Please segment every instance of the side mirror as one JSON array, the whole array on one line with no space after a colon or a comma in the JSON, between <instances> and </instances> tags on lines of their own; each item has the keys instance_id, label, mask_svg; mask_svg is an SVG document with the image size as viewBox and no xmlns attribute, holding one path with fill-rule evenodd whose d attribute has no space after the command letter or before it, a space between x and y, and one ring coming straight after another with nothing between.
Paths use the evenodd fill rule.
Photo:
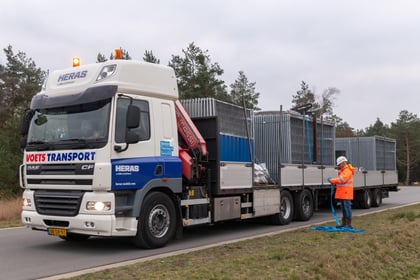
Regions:
<instances>
[{"instance_id":1,"label":"side mirror","mask_svg":"<svg viewBox=\"0 0 420 280\"><path fill-rule=\"evenodd\" d=\"M126 145L123 149L121 146L114 146L114 150L117 152L123 152L127 150L129 146L129 144L134 144L140 141L140 136L136 133L131 130L131 129L138 128L140 124L140 110L137 106L130 104L127 109L126 118L126 126L125 139Z\"/></svg>"},{"instance_id":2,"label":"side mirror","mask_svg":"<svg viewBox=\"0 0 420 280\"><path fill-rule=\"evenodd\" d=\"M21 133L20 145L21 149L24 149L26 147L27 143L27 136L29 129L30 123L35 112L34 110L28 109L27 109L24 114L21 120L20 135Z\"/></svg>"},{"instance_id":3,"label":"side mirror","mask_svg":"<svg viewBox=\"0 0 420 280\"><path fill-rule=\"evenodd\" d=\"M136 133L132 131L131 130L131 129L138 128L140 124L140 110L137 106L130 104L128 107L127 111L126 120L126 143L129 144L137 143L140 139L140 136Z\"/></svg>"},{"instance_id":4,"label":"side mirror","mask_svg":"<svg viewBox=\"0 0 420 280\"><path fill-rule=\"evenodd\" d=\"M27 143L27 135L23 135L25 136L21 136L20 141L20 148L23 149L26 147Z\"/></svg>"},{"instance_id":5,"label":"side mirror","mask_svg":"<svg viewBox=\"0 0 420 280\"><path fill-rule=\"evenodd\" d=\"M27 109L24 114L21 121L21 130L20 132L22 136L24 136L28 134L28 130L29 130L30 123L35 112L35 111L31 109Z\"/></svg>"},{"instance_id":6,"label":"side mirror","mask_svg":"<svg viewBox=\"0 0 420 280\"><path fill-rule=\"evenodd\" d=\"M126 120L126 125L127 129L131 129L139 127L140 121L140 110L137 106L130 104L128 107L127 111Z\"/></svg>"}]
</instances>

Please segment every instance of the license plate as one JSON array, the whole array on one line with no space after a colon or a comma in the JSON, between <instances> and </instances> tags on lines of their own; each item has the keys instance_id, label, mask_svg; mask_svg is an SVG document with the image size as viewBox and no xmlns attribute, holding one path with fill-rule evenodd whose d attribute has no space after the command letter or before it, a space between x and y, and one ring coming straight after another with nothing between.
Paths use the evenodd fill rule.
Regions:
<instances>
[{"instance_id":1,"label":"license plate","mask_svg":"<svg viewBox=\"0 0 420 280\"><path fill-rule=\"evenodd\" d=\"M48 234L54 236L61 236L66 237L67 235L67 230L62 228L49 228L48 230Z\"/></svg>"}]
</instances>

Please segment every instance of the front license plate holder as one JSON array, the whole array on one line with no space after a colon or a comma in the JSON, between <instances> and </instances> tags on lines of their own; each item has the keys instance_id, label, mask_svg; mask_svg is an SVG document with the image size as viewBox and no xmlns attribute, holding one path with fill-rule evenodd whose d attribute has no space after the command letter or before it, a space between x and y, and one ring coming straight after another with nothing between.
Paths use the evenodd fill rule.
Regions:
<instances>
[{"instance_id":1,"label":"front license plate holder","mask_svg":"<svg viewBox=\"0 0 420 280\"><path fill-rule=\"evenodd\" d=\"M67 230L63 228L48 228L48 234L54 236L66 237L67 235Z\"/></svg>"}]
</instances>

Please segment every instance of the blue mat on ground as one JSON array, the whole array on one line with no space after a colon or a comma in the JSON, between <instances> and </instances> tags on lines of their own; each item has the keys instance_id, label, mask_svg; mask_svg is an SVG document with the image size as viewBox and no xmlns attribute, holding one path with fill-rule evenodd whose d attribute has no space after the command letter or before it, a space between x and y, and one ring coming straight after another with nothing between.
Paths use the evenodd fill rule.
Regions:
<instances>
[{"instance_id":1,"label":"blue mat on ground","mask_svg":"<svg viewBox=\"0 0 420 280\"><path fill-rule=\"evenodd\" d=\"M322 226L315 226L310 228L313 230L315 230L327 232L347 232L358 233L362 233L366 231L362 229L355 229L351 227L347 227L347 226L336 228L338 227Z\"/></svg>"},{"instance_id":2,"label":"blue mat on ground","mask_svg":"<svg viewBox=\"0 0 420 280\"><path fill-rule=\"evenodd\" d=\"M310 229L315 230L327 232L343 232L362 233L366 231L362 229L355 229L351 227L345 226L339 227L323 226L315 226ZM331 195L330 193L331 207L332 213L337 225L341 226L341 224L336 214L333 203L334 185L331 185Z\"/></svg>"}]
</instances>

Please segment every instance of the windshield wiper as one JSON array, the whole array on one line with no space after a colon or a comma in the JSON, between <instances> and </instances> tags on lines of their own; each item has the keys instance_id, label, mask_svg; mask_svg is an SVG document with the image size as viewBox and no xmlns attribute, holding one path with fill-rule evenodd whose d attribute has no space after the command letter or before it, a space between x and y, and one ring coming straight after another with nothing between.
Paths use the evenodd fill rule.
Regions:
<instances>
[{"instance_id":1,"label":"windshield wiper","mask_svg":"<svg viewBox=\"0 0 420 280\"><path fill-rule=\"evenodd\" d=\"M49 142L43 141L32 141L27 143L28 145L37 144L46 144Z\"/></svg>"},{"instance_id":2,"label":"windshield wiper","mask_svg":"<svg viewBox=\"0 0 420 280\"><path fill-rule=\"evenodd\" d=\"M46 141L42 141L39 140L35 141L31 141L26 144L32 148L32 149L29 150L48 150L52 148L53 146L52 144Z\"/></svg>"},{"instance_id":3,"label":"windshield wiper","mask_svg":"<svg viewBox=\"0 0 420 280\"><path fill-rule=\"evenodd\" d=\"M72 149L87 148L90 146L87 140L86 139L78 138L70 138L72 139L68 139L60 140L60 144L63 145L67 146Z\"/></svg>"}]
</instances>

